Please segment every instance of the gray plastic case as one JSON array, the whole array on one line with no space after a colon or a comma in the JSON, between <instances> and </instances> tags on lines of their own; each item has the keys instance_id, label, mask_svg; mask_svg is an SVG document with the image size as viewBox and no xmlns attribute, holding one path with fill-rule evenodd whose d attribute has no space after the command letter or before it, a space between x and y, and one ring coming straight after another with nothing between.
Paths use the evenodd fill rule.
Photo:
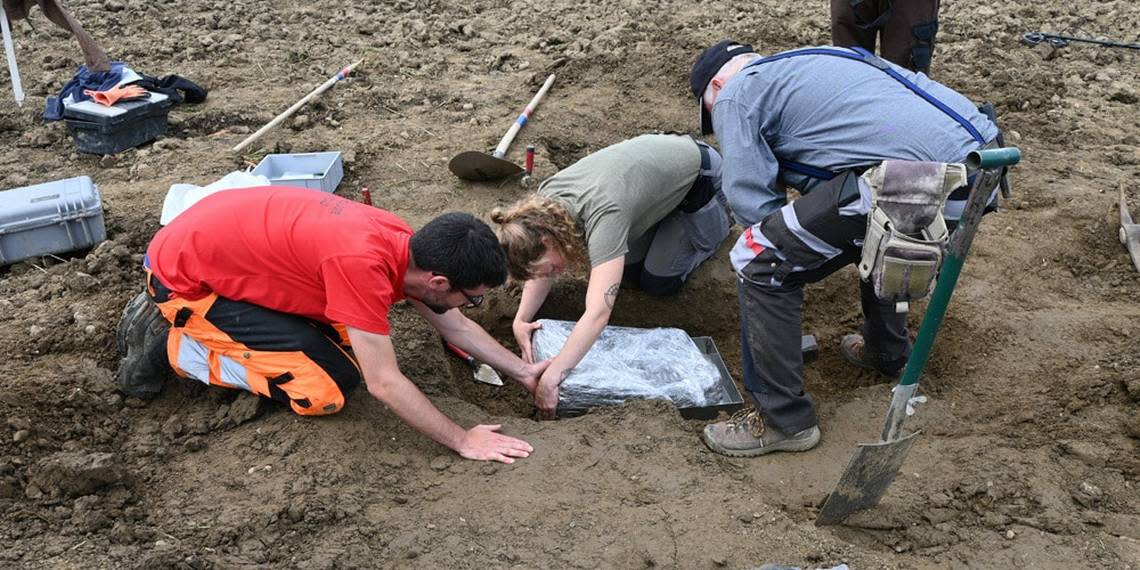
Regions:
<instances>
[{"instance_id":1,"label":"gray plastic case","mask_svg":"<svg viewBox=\"0 0 1140 570\"><path fill-rule=\"evenodd\" d=\"M343 177L343 160L340 152L319 152L315 153L287 154L267 154L251 173L267 177L272 185L284 185L308 188L330 193L335 191Z\"/></svg>"},{"instance_id":2,"label":"gray plastic case","mask_svg":"<svg viewBox=\"0 0 1140 570\"><path fill-rule=\"evenodd\" d=\"M39 255L58 254L90 247L106 239L102 202L98 189L88 176L73 178L7 190L0 192L0 266L5 266Z\"/></svg>"}]
</instances>

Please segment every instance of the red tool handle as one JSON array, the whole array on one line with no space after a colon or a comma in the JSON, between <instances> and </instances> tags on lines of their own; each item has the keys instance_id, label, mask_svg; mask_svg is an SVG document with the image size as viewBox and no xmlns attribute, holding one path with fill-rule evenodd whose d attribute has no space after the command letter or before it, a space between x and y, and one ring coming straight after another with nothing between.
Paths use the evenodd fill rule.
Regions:
<instances>
[{"instance_id":1,"label":"red tool handle","mask_svg":"<svg viewBox=\"0 0 1140 570\"><path fill-rule=\"evenodd\" d=\"M474 357L469 354L462 349L455 345L449 342L444 342L447 349L457 356L469 362L474 361Z\"/></svg>"},{"instance_id":2,"label":"red tool handle","mask_svg":"<svg viewBox=\"0 0 1140 570\"><path fill-rule=\"evenodd\" d=\"M526 154L525 165L525 170L527 176L533 174L534 158L536 148L534 145L528 145Z\"/></svg>"},{"instance_id":3,"label":"red tool handle","mask_svg":"<svg viewBox=\"0 0 1140 570\"><path fill-rule=\"evenodd\" d=\"M362 188L362 193L363 203L366 205L371 206L373 205L372 198L370 191L367 187Z\"/></svg>"}]
</instances>

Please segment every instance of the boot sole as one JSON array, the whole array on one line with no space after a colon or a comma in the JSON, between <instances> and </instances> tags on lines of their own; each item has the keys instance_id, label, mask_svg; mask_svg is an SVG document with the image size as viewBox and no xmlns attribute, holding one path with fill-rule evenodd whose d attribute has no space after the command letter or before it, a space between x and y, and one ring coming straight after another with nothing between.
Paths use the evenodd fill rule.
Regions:
<instances>
[{"instance_id":1,"label":"boot sole","mask_svg":"<svg viewBox=\"0 0 1140 570\"><path fill-rule=\"evenodd\" d=\"M121 314L119 324L117 330L116 338L120 355L126 355L131 334L131 325L135 319L135 315L142 310L146 303L150 301L145 292L140 292L128 302Z\"/></svg>"},{"instance_id":2,"label":"boot sole","mask_svg":"<svg viewBox=\"0 0 1140 570\"><path fill-rule=\"evenodd\" d=\"M122 357L120 361L117 376L120 391L128 396L144 399L152 399L160 393L165 383L166 372L170 369L166 357L165 348L169 325L160 312L145 293L139 293L125 307L118 328L118 341Z\"/></svg>"},{"instance_id":3,"label":"boot sole","mask_svg":"<svg viewBox=\"0 0 1140 570\"><path fill-rule=\"evenodd\" d=\"M732 457L754 457L780 451L793 452L800 452L807 451L815 447L821 439L820 433L817 429L812 437L802 440L784 440L771 445L752 449L732 449L726 448L709 439L706 434L702 431L702 439L707 446L716 453Z\"/></svg>"},{"instance_id":4,"label":"boot sole","mask_svg":"<svg viewBox=\"0 0 1140 570\"><path fill-rule=\"evenodd\" d=\"M119 389L124 395L145 400L150 400L155 398L160 394L165 383L165 379L160 376L157 381L153 380L137 385L130 382L126 376L125 371L136 365L134 361L138 358L125 357L120 360L120 364L118 376L118 385Z\"/></svg>"}]
</instances>

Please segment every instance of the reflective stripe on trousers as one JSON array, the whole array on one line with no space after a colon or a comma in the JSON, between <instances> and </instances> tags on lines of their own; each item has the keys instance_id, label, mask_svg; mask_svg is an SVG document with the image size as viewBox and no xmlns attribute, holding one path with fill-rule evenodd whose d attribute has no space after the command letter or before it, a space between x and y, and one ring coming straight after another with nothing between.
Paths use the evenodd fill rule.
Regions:
<instances>
[{"instance_id":1,"label":"reflective stripe on trousers","mask_svg":"<svg viewBox=\"0 0 1140 570\"><path fill-rule=\"evenodd\" d=\"M334 413L342 409L347 395L363 378L352 355L344 329L242 302L230 300L213 294L198 300L187 300L175 297L153 276L149 279L148 290L162 314L172 325L167 344L168 359L177 374L211 385L248 391L289 405L294 412L303 415L322 415Z\"/></svg>"}]
</instances>

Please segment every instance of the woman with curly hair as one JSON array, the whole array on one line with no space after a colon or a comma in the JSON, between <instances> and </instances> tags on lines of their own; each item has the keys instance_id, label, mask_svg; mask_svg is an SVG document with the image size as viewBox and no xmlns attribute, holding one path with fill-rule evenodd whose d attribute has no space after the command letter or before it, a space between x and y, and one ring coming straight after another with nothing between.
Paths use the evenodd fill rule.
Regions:
<instances>
[{"instance_id":1,"label":"woman with curly hair","mask_svg":"<svg viewBox=\"0 0 1140 570\"><path fill-rule=\"evenodd\" d=\"M675 295L691 272L712 255L729 231L730 221L720 189L720 156L714 149L685 135L643 135L597 151L544 181L536 192L508 208L497 208L490 214L508 259L509 272L513 279L524 281L521 300L512 327L524 360L534 362L531 335L541 325L531 322L550 291L554 277L569 269L590 266L585 311L535 389L535 405L544 419L554 419L560 384L583 358L607 324L621 284L637 286L651 295Z\"/></svg>"}]
</instances>

